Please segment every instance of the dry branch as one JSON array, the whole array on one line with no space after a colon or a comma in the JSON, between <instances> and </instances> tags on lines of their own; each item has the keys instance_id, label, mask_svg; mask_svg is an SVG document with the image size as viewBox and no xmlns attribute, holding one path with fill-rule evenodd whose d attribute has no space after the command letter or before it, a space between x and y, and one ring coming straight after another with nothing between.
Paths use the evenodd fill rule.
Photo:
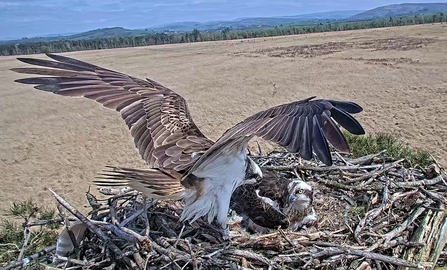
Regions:
<instances>
[{"instance_id":1,"label":"dry branch","mask_svg":"<svg viewBox=\"0 0 447 270\"><path fill-rule=\"evenodd\" d=\"M122 189L103 191L115 195L105 203L98 200L91 194L87 194L92 210L89 216L83 215L52 191L58 202L75 216L69 220L80 220L88 226L89 232L85 234L76 251L59 257L55 254L54 249L48 249L50 253L32 257L55 267L66 267L109 269L239 269L243 268L258 269L319 269L326 268L349 269L431 269L436 265L442 266L447 264L447 253L444 249L447 239L447 188L442 168L436 176L430 169L404 167L405 162L382 157L384 152L355 159L339 155L333 155L336 161L333 166L323 167L313 161L306 162L289 153L276 152L265 156L252 156L256 161L267 169L277 171L283 177L300 177L312 185L315 192L314 207L319 217L313 226L301 231L275 230L265 234L256 234L245 229L239 224L231 224L232 236L230 242L223 240L218 228L200 219L192 224L178 222L183 203L152 201L148 203L134 192L123 193ZM22 266L32 259L25 259L8 265L5 269L12 269ZM27 223L27 227L49 224L63 221L58 219L33 223Z\"/></svg>"}]
</instances>

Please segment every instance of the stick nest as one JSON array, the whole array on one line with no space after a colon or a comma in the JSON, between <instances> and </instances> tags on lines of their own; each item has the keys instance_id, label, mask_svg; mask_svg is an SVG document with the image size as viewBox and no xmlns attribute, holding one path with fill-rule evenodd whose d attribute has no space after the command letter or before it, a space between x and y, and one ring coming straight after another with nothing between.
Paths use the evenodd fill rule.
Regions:
<instances>
[{"instance_id":1,"label":"stick nest","mask_svg":"<svg viewBox=\"0 0 447 270\"><path fill-rule=\"evenodd\" d=\"M314 208L318 216L317 221L305 230L294 232L278 229L265 234L251 233L240 227L239 223L230 221L231 240L223 240L219 228L200 219L192 224L178 222L183 207L181 202L171 201L146 201L147 215L145 215L144 199L134 191L116 195L103 202L86 193L93 210L85 217L55 193L54 194L59 203L71 212L77 220L89 229L79 235L69 228L74 221L65 220L72 251L67 254L57 253L55 246L42 253L10 265L6 269L22 266L32 259L57 267L75 269L83 268L102 269L239 269L243 268L256 269L402 269L412 268L429 269L436 265L441 266L447 264L447 254L443 251L447 238L445 233L447 226L445 209L447 188L444 171L436 163L426 168L410 166L406 160L394 160L383 156L383 152L355 159L344 158L337 153L333 153L334 165L326 168L315 161L302 161L293 154L275 151L267 156L254 156L255 161L266 169L279 171L282 177L299 178L312 185L315 193ZM117 192L111 189L102 192Z\"/></svg>"}]
</instances>

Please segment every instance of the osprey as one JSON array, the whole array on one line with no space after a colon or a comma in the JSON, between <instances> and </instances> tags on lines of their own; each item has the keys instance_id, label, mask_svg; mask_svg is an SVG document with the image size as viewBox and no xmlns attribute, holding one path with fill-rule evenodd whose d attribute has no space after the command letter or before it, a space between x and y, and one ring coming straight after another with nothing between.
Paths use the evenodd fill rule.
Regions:
<instances>
[{"instance_id":1,"label":"osprey","mask_svg":"<svg viewBox=\"0 0 447 270\"><path fill-rule=\"evenodd\" d=\"M349 114L363 111L360 106L351 102L309 98L273 107L249 117L228 130L215 142L207 138L193 122L185 99L175 92L151 79L144 80L61 55L47 54L52 60L25 58L17 58L22 62L41 67L17 68L11 69L19 73L43 75L48 77L35 77L16 80L16 82L35 85L37 89L65 96L82 96L97 101L105 107L117 110L128 127L141 156L148 163L149 169L134 169L120 168L108 174L108 179L100 181L99 185L127 185L152 198L184 199L185 205L180 220L192 222L206 215L209 222L215 220L225 231L231 196L235 189L243 183L252 183L263 175L259 167L246 153L247 144L255 136L277 143L293 153L298 153L303 159L311 159L313 154L326 165L332 165L328 142L340 152L349 153L350 149L336 122L353 134L364 134L364 128Z\"/></svg>"},{"instance_id":2,"label":"osprey","mask_svg":"<svg viewBox=\"0 0 447 270\"><path fill-rule=\"evenodd\" d=\"M313 223L316 219L316 214L312 206L313 198L313 191L311 186L303 181L298 179L291 179L280 177L277 173L263 170L263 178L259 180L256 184L250 184L242 185L235 190L232 196L230 205L231 209L244 218L244 225L256 231L263 232L267 228L274 229L279 227L295 231L306 225Z\"/></svg>"}]
</instances>

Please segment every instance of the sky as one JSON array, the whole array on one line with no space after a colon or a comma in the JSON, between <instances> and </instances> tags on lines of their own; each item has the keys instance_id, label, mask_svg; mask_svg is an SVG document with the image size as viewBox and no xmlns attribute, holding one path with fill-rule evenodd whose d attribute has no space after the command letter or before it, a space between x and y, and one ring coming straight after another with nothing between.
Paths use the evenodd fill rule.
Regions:
<instances>
[{"instance_id":1,"label":"sky","mask_svg":"<svg viewBox=\"0 0 447 270\"><path fill-rule=\"evenodd\" d=\"M427 1L421 0L390 1L382 0L321 0L315 1L307 0L169 0L37 0L0 0L0 40L42 36L54 34L69 34L82 32L104 27L122 27L132 29L139 29L176 22L189 21L203 22L221 20L230 20L239 18L254 17L287 16L331 11L354 10L366 10L385 5L403 3L416 3L447 2L447 0L441 1L431 0Z\"/></svg>"}]
</instances>

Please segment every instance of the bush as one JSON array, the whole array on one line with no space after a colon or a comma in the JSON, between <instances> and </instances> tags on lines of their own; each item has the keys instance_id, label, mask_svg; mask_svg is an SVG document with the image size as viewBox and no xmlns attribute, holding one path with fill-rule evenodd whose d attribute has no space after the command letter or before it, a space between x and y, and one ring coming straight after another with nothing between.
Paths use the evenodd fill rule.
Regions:
<instances>
[{"instance_id":1,"label":"bush","mask_svg":"<svg viewBox=\"0 0 447 270\"><path fill-rule=\"evenodd\" d=\"M416 150L411 148L396 137L392 135L384 133L378 133L374 135L356 136L344 131L344 134L351 148L351 153L354 158L365 156L371 154L375 154L383 150L386 150L385 156L392 158L400 159L402 158L406 159L410 166L416 166L418 165L424 167L430 165L433 161L431 155L427 151L421 150Z\"/></svg>"},{"instance_id":2,"label":"bush","mask_svg":"<svg viewBox=\"0 0 447 270\"><path fill-rule=\"evenodd\" d=\"M16 260L23 248L23 258L33 254L55 243L58 233L57 229L61 226L60 223L49 223L46 225L28 226L32 223L38 221L54 219L56 211L38 207L35 203L30 200L18 203L13 203L10 208L8 215L14 217L8 220L2 220L0 223L0 267L5 265L9 262ZM21 226L12 220L16 218L24 219L24 222Z\"/></svg>"}]
</instances>

